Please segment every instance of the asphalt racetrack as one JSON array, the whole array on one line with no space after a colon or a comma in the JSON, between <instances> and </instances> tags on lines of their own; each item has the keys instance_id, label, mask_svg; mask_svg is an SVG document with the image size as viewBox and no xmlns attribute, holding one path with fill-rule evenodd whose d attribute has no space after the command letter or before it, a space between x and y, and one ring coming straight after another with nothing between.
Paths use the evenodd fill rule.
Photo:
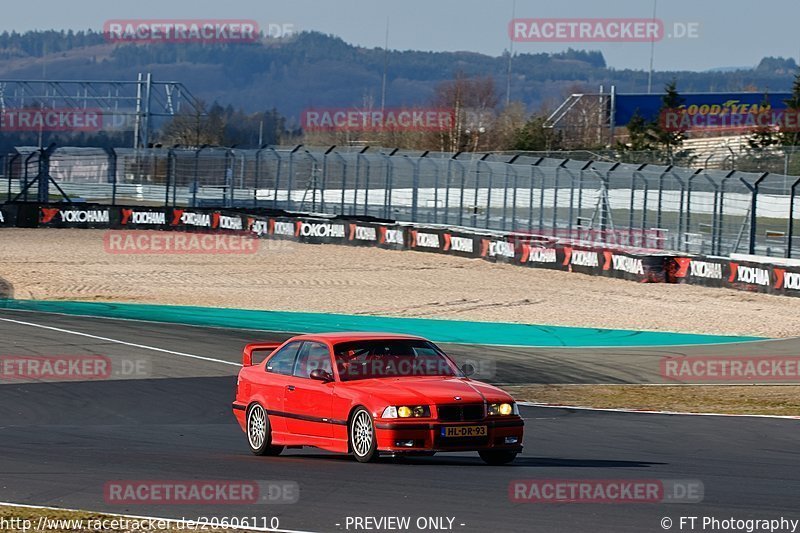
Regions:
<instances>
[{"instance_id":1,"label":"asphalt racetrack","mask_svg":"<svg viewBox=\"0 0 800 533\"><path fill-rule=\"evenodd\" d=\"M662 518L669 517L678 532L680 516L750 519L800 518L797 503L800 490L800 421L763 418L652 415L522 407L526 423L525 452L509 467L486 467L476 454L446 454L400 461L387 458L367 465L312 449L290 450L279 457L254 457L230 410L241 349L246 342L280 340L287 336L268 333L0 310L0 355L106 355L114 361L144 361L139 373L114 375L116 379L78 382L0 382L0 501L174 518L278 516L281 529L313 532L357 531L346 527L348 517L393 516L454 518L452 531L477 532L512 531L663 531ZM731 354L736 350L765 352L761 342L730 347L604 350L502 348L458 346L444 347L461 358L490 353L497 364L496 383L549 382L651 382L658 367L651 361L675 353ZM104 485L112 480L288 480L300 484L300 502L289 505L116 505L105 502ZM705 486L703 503L571 504L511 503L508 486L515 479L597 479L698 480ZM798 341L769 341L769 355L797 353Z\"/></svg>"}]
</instances>

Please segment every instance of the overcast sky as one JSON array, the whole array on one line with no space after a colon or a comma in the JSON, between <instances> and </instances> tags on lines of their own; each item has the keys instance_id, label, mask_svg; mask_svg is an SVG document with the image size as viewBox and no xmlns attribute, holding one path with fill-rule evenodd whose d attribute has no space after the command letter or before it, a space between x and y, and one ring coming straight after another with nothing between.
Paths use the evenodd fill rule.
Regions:
<instances>
[{"instance_id":1,"label":"overcast sky","mask_svg":"<svg viewBox=\"0 0 800 533\"><path fill-rule=\"evenodd\" d=\"M264 28L269 24L291 24L302 30L315 30L337 35L349 42L370 47L383 47L387 17L389 21L389 47L402 50L469 51L498 55L509 48L508 24L512 17L514 0L214 0L138 0L127 2L108 0L36 0L35 5L22 2L3 2L0 30L63 29L102 29L104 21L111 19L162 19L233 18L254 19ZM694 24L698 35L694 38L668 38L655 44L655 70L705 70L718 67L753 66L764 56L799 57L800 37L796 30L800 14L800 0L658 0L656 16L664 21L667 34L673 33L674 24ZM653 16L654 0L516 0L516 18L649 18ZM515 52L558 51L569 47L603 51L610 67L648 70L650 58L650 43L514 43Z\"/></svg>"}]
</instances>

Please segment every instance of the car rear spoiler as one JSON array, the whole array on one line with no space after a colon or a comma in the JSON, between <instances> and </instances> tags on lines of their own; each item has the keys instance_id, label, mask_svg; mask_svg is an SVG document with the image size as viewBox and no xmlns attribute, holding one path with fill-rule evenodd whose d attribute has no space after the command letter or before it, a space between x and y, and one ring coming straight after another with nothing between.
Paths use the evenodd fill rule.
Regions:
<instances>
[{"instance_id":1,"label":"car rear spoiler","mask_svg":"<svg viewBox=\"0 0 800 533\"><path fill-rule=\"evenodd\" d=\"M252 355L253 351L270 350L270 353L283 344L280 342L268 342L264 343L251 343L246 345L243 351L242 358L242 365L245 367L252 366Z\"/></svg>"}]
</instances>

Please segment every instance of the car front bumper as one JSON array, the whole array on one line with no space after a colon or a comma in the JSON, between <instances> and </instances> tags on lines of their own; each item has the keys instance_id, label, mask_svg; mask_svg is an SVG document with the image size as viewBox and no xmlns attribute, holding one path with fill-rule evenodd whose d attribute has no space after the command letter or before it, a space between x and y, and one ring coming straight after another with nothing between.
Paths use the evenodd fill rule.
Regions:
<instances>
[{"instance_id":1,"label":"car front bumper","mask_svg":"<svg viewBox=\"0 0 800 533\"><path fill-rule=\"evenodd\" d=\"M379 419L375 421L378 450L382 452L403 453L450 451L472 451L493 450L522 451L524 421L519 416L510 416L499 419L489 419L481 421L459 422L418 421L412 420L402 421L394 419L389 421ZM487 426L486 436L477 437L442 437L442 428L449 427Z\"/></svg>"}]
</instances>

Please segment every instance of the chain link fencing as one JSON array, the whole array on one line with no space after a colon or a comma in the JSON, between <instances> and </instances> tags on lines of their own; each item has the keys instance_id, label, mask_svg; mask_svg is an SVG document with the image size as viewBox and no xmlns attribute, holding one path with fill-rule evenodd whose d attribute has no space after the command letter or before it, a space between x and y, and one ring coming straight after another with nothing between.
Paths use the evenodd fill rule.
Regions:
<instances>
[{"instance_id":1,"label":"chain link fencing","mask_svg":"<svg viewBox=\"0 0 800 533\"><path fill-rule=\"evenodd\" d=\"M581 160L526 153L508 154L417 152L381 148L347 147L273 146L255 150L213 147L134 150L59 147L46 150L20 148L2 157L3 186L0 201L84 201L117 204L266 208L354 216L368 216L405 221L529 233L639 248L719 255L746 253L784 257L800 256L795 226L798 215L798 178L777 173L675 167L649 163L629 163L591 156Z\"/></svg>"}]
</instances>

